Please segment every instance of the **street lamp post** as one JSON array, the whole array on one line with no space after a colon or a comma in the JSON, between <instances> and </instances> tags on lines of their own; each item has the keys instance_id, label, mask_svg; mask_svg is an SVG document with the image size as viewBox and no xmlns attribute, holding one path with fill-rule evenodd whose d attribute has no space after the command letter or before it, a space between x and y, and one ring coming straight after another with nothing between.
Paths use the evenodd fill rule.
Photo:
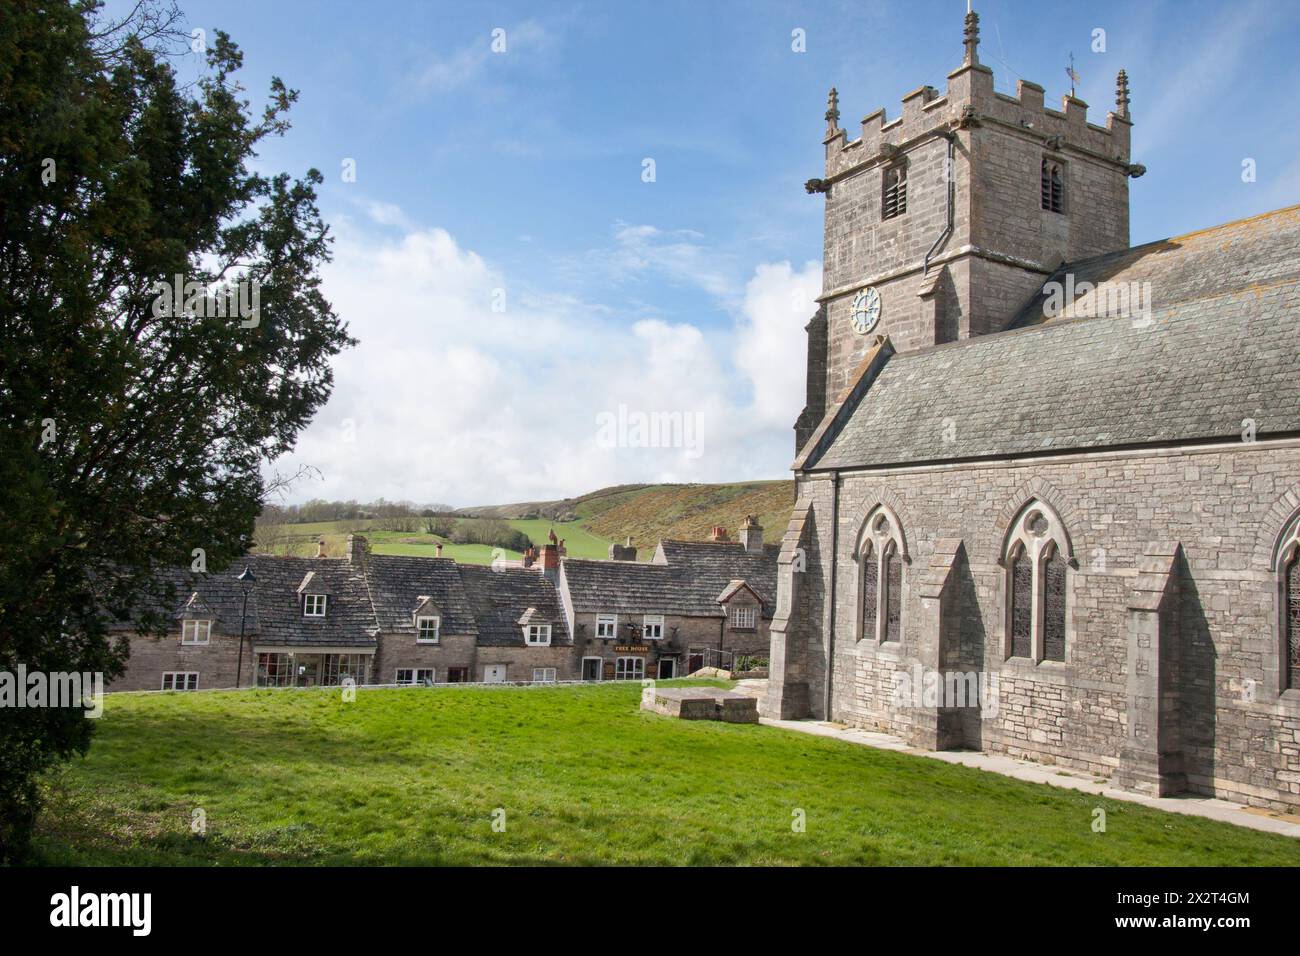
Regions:
<instances>
[{"instance_id":1,"label":"street lamp post","mask_svg":"<svg viewBox=\"0 0 1300 956\"><path fill-rule=\"evenodd\" d=\"M242 583L243 591L237 668L236 689L240 686L242 675L242 661L244 645L246 618L248 599L251 587L258 580L247 565L244 570L236 579Z\"/></svg>"}]
</instances>

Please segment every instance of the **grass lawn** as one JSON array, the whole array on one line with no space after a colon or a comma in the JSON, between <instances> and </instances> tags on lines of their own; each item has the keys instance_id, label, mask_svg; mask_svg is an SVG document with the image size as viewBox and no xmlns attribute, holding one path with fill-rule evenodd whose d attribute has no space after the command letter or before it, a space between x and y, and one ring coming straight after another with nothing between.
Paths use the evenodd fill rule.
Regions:
<instances>
[{"instance_id":1,"label":"grass lawn","mask_svg":"<svg viewBox=\"0 0 1300 956\"><path fill-rule=\"evenodd\" d=\"M638 685L610 684L577 687L360 690L355 703L344 703L338 691L256 691L109 696L90 755L50 776L37 846L42 863L67 865L140 864L989 864L1300 864L1300 841L1028 783L939 762L766 727L679 721L640 712ZM206 836L190 834L191 813L200 807L206 815ZM1107 810L1106 833L1090 829L1096 805ZM494 809L505 809L505 832L492 829ZM806 832L792 832L796 809L805 814Z\"/></svg>"}]
</instances>

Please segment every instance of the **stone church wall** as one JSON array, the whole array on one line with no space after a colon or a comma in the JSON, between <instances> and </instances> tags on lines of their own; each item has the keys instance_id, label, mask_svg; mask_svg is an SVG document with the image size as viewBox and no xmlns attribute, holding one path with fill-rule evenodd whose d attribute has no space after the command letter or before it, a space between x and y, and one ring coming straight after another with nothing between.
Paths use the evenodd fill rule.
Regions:
<instances>
[{"instance_id":1,"label":"stone church wall","mask_svg":"<svg viewBox=\"0 0 1300 956\"><path fill-rule=\"evenodd\" d=\"M1116 770L1130 730L1127 711L1128 605L1141 556L1153 540L1179 541L1185 558L1176 625L1178 656L1176 698L1170 707L1189 789L1257 805L1300 807L1300 689L1280 693L1277 578L1270 567L1272 543L1283 528L1278 504L1300 488L1300 445L1293 442L1128 455L1102 454L1016 463L961 465L842 475L839 503L832 719L914 738L924 716L893 703L894 670L913 667L924 655L918 586L940 539L961 539L967 560L952 570L953 610L960 620L958 661L980 661L998 690L998 716L966 724L969 746L1108 775ZM1067 588L1067 653L1065 663L1004 659L1004 570L999 564L1008 522L1035 495L1057 511L1070 535L1077 566L1070 569ZM901 644L855 641L856 567L850 556L859 527L869 511L882 500L891 504L902 524L912 562L905 569ZM831 480L803 476L799 495L815 503L804 603L799 612L822 625L799 652L812 714L823 717L824 634L829 633L829 582L816 580L819 567L829 568ZM943 662L931 656L926 666L949 667L953 652Z\"/></svg>"}]
</instances>

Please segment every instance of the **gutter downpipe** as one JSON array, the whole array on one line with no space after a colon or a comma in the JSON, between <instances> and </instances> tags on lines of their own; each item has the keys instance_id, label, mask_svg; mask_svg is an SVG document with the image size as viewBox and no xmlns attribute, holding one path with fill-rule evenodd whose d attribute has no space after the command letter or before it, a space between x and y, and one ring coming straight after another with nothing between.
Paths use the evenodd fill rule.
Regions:
<instances>
[{"instance_id":1,"label":"gutter downpipe","mask_svg":"<svg viewBox=\"0 0 1300 956\"><path fill-rule=\"evenodd\" d=\"M945 227L925 255L923 266L923 275L928 275L930 263L936 251L952 234L954 227L955 184L955 173L954 169L956 134L951 129L938 131L937 135L941 136L947 140L947 165L945 171L947 182L947 219Z\"/></svg>"},{"instance_id":2,"label":"gutter downpipe","mask_svg":"<svg viewBox=\"0 0 1300 956\"><path fill-rule=\"evenodd\" d=\"M835 641L838 544L838 514L840 474L837 469L831 473L832 496L831 513L832 524L829 602L830 602L827 647L826 684L824 695L824 720L833 720L833 684Z\"/></svg>"}]
</instances>

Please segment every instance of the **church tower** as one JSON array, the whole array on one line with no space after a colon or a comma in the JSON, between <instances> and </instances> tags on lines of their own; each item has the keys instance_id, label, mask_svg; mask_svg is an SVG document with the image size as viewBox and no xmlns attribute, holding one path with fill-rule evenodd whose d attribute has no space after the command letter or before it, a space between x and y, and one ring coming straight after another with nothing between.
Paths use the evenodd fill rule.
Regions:
<instances>
[{"instance_id":1,"label":"church tower","mask_svg":"<svg viewBox=\"0 0 1300 956\"><path fill-rule=\"evenodd\" d=\"M838 93L832 87L826 114L825 173L805 185L809 193L825 195L824 276L818 311L808 326L807 406L796 424L796 450L800 450L879 336L886 336L897 353L1000 331L1061 264L1123 249L1129 246L1128 179L1145 171L1130 162L1130 119L1127 75L1118 73L1116 107L1101 126L1088 122L1086 103L1069 93L1058 110L1045 106L1042 86L1020 79L1015 97L994 92L993 71L978 61L979 17L966 13L963 61L948 77L944 93L924 85L903 97L901 115L889 121L881 108L862 119L860 136L850 141L841 126Z\"/></svg>"}]
</instances>

